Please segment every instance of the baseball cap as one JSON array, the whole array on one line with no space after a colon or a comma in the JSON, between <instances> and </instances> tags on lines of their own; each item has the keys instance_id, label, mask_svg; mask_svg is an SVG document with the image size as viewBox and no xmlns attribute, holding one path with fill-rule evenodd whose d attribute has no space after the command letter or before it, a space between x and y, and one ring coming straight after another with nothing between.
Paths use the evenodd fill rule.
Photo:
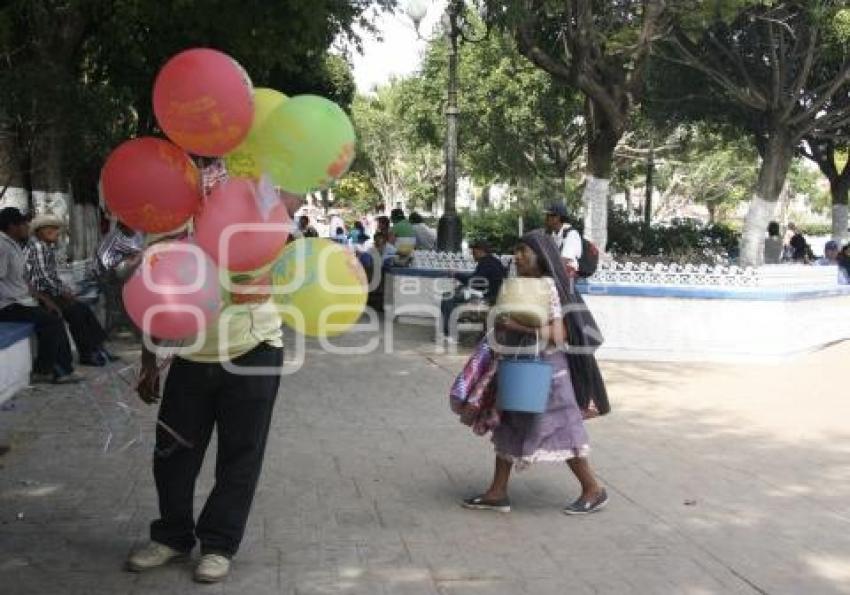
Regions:
<instances>
[{"instance_id":1,"label":"baseball cap","mask_svg":"<svg viewBox=\"0 0 850 595\"><path fill-rule=\"evenodd\" d=\"M544 209L544 214L549 215L556 215L562 219L567 217L567 212L565 206L561 204L555 203L551 203Z\"/></svg>"},{"instance_id":2,"label":"baseball cap","mask_svg":"<svg viewBox=\"0 0 850 595\"><path fill-rule=\"evenodd\" d=\"M824 250L839 250L839 243L834 240L828 240L824 246Z\"/></svg>"}]
</instances>

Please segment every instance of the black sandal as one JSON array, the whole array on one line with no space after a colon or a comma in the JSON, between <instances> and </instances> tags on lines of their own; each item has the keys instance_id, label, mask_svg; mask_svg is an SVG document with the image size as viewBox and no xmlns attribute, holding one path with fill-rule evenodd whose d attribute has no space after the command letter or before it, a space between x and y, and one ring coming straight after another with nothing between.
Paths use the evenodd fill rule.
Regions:
<instances>
[{"instance_id":1,"label":"black sandal","mask_svg":"<svg viewBox=\"0 0 850 595\"><path fill-rule=\"evenodd\" d=\"M569 515L580 515L589 514L601 510L608 502L608 498L606 490L603 488L597 496L597 497L592 500L585 500L580 497L574 502L564 507L563 513Z\"/></svg>"},{"instance_id":2,"label":"black sandal","mask_svg":"<svg viewBox=\"0 0 850 595\"><path fill-rule=\"evenodd\" d=\"M475 510L488 510L498 512L507 513L511 511L510 501L508 497L498 500L486 500L483 495L463 500L462 505L465 508Z\"/></svg>"}]
</instances>

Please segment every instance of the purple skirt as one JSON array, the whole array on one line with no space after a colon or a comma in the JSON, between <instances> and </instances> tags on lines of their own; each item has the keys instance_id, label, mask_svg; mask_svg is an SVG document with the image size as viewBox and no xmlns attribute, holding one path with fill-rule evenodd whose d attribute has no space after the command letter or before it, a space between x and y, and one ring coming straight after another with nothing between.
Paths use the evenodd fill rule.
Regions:
<instances>
[{"instance_id":1,"label":"purple skirt","mask_svg":"<svg viewBox=\"0 0 850 595\"><path fill-rule=\"evenodd\" d=\"M577 403L566 359L563 353L555 352L542 358L553 366L553 377L546 411L541 414L534 414L503 411L499 427L494 429L492 438L497 456L510 461L520 470L536 462L564 462L575 457L585 457L589 452L589 442L582 415Z\"/></svg>"}]
</instances>

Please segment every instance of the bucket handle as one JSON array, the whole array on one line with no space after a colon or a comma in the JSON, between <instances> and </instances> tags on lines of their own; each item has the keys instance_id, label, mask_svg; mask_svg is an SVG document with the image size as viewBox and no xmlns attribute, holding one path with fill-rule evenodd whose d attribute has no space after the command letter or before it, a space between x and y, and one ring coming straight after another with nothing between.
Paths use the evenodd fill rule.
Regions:
<instances>
[{"instance_id":1,"label":"bucket handle","mask_svg":"<svg viewBox=\"0 0 850 595\"><path fill-rule=\"evenodd\" d=\"M535 359L541 359L540 336L539 330L535 327L535 342L534 344L536 348ZM514 361L519 361L519 355L518 351L513 353L514 359L513 357ZM521 344L520 348L525 348Z\"/></svg>"}]
</instances>

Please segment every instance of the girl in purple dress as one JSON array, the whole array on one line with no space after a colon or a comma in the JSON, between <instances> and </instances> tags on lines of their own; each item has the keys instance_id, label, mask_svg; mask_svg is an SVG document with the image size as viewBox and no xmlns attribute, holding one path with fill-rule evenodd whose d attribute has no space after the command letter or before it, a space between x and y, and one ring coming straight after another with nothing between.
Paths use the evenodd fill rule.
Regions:
<instances>
[{"instance_id":1,"label":"girl in purple dress","mask_svg":"<svg viewBox=\"0 0 850 595\"><path fill-rule=\"evenodd\" d=\"M554 242L540 230L525 235L515 253L517 276L542 277L549 281L551 294L548 324L540 328L527 327L509 318L502 318L497 324L497 335L503 345L539 340L542 359L552 365L553 375L546 412L536 414L502 411L498 426L492 431L496 454L494 478L486 492L463 502L466 508L510 512L510 504L507 489L512 468L523 469L536 462L565 462L581 484L582 492L578 499L564 508L565 514L585 514L597 511L604 507L608 499L605 489L597 482L588 462L589 442L583 420L592 411L607 414L608 407L604 384L592 353L601 341L597 327L566 274Z\"/></svg>"}]
</instances>

